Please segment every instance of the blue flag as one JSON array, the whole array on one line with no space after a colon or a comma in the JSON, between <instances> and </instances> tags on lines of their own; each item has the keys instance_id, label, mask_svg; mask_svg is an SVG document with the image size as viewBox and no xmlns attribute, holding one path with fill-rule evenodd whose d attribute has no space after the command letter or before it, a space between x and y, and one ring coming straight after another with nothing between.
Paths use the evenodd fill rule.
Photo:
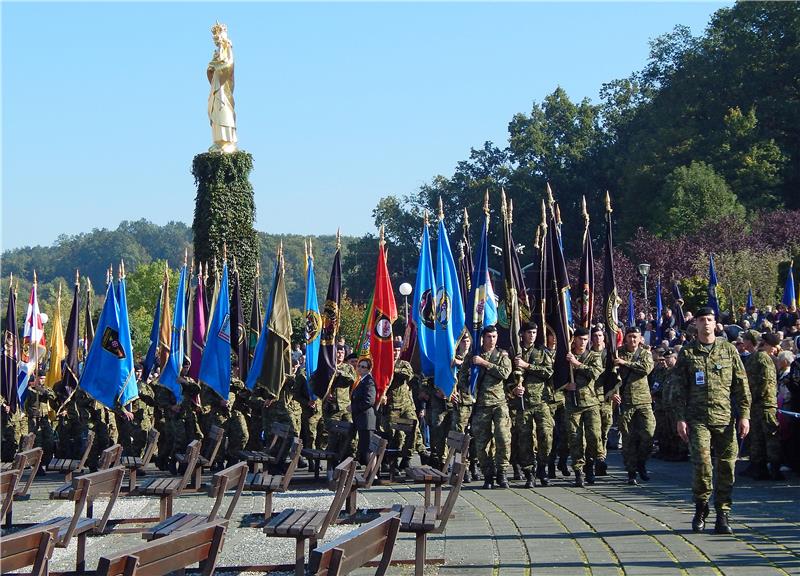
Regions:
<instances>
[{"instance_id":1,"label":"blue flag","mask_svg":"<svg viewBox=\"0 0 800 576\"><path fill-rule=\"evenodd\" d=\"M486 213L482 230L477 258L472 278L472 288L467 309L467 322L472 335L473 349L473 354L479 354L482 347L481 336L484 327L496 324L498 319L497 304L493 290L489 273L488 260L488 213ZM474 396L480 369L476 366L472 366L470 376L470 382L471 390Z\"/></svg>"},{"instance_id":2,"label":"blue flag","mask_svg":"<svg viewBox=\"0 0 800 576\"><path fill-rule=\"evenodd\" d=\"M712 253L710 255L708 293L708 301L707 306L713 309L715 314L715 318L719 319L719 304L717 294L717 289L718 281Z\"/></svg>"},{"instance_id":3,"label":"blue flag","mask_svg":"<svg viewBox=\"0 0 800 576\"><path fill-rule=\"evenodd\" d=\"M445 227L441 218L438 227L436 282L438 289L436 297L435 318L435 348L436 352L435 373L435 385L444 392L445 397L449 397L454 389L456 368L453 363L457 343L464 329L464 311L458 279L458 270L451 251Z\"/></svg>"},{"instance_id":4,"label":"blue flag","mask_svg":"<svg viewBox=\"0 0 800 576\"><path fill-rule=\"evenodd\" d=\"M628 305L628 327L633 327L636 325L635 314L635 304L633 292L632 290L629 290Z\"/></svg>"},{"instance_id":5,"label":"blue flag","mask_svg":"<svg viewBox=\"0 0 800 576\"><path fill-rule=\"evenodd\" d=\"M789 268L783 292L782 303L788 307L796 307L796 294L793 273L793 261Z\"/></svg>"},{"instance_id":6,"label":"blue flag","mask_svg":"<svg viewBox=\"0 0 800 576\"><path fill-rule=\"evenodd\" d=\"M186 310L185 306L186 282L186 266L184 265L181 270L179 283L176 296L173 320L173 326L169 357L159 378L159 383L173 392L178 403L182 402L182 388L178 380L181 373L184 356L184 333L186 329Z\"/></svg>"},{"instance_id":7,"label":"blue flag","mask_svg":"<svg viewBox=\"0 0 800 576\"><path fill-rule=\"evenodd\" d=\"M156 304L152 327L151 330L149 347L143 363L143 373L142 378L146 381L155 366L157 359L157 352L159 336L159 332L161 313L161 292L159 291Z\"/></svg>"},{"instance_id":8,"label":"blue flag","mask_svg":"<svg viewBox=\"0 0 800 576\"><path fill-rule=\"evenodd\" d=\"M655 343L651 342L650 345L653 347L660 345L663 335L661 319L663 308L661 292L661 281L659 277L656 287L656 329L655 334L656 339Z\"/></svg>"},{"instance_id":9,"label":"blue flag","mask_svg":"<svg viewBox=\"0 0 800 576\"><path fill-rule=\"evenodd\" d=\"M752 289L753 288L748 288L748 290L746 302L746 310L748 311L755 307L753 298Z\"/></svg>"},{"instance_id":10,"label":"blue flag","mask_svg":"<svg viewBox=\"0 0 800 576\"><path fill-rule=\"evenodd\" d=\"M421 370L424 376L434 376L436 357L435 312L437 291L430 249L427 219L423 229L414 295L412 316L417 329Z\"/></svg>"},{"instance_id":11,"label":"blue flag","mask_svg":"<svg viewBox=\"0 0 800 576\"><path fill-rule=\"evenodd\" d=\"M112 409L119 405L124 405L138 395L134 369L133 357L127 313L126 297L124 289L124 278L120 282L120 297L125 308L121 308L117 300L117 293L112 282L108 283L105 303L96 328L96 334L86 359L79 386L97 401Z\"/></svg>"},{"instance_id":12,"label":"blue flag","mask_svg":"<svg viewBox=\"0 0 800 576\"><path fill-rule=\"evenodd\" d=\"M316 287L313 255L309 252L307 259L306 293L305 304L305 318L306 322L305 329L306 348L305 361L306 383L308 394L312 401L317 399L311 384L311 377L316 370L318 362L322 324Z\"/></svg>"},{"instance_id":13,"label":"blue flag","mask_svg":"<svg viewBox=\"0 0 800 576\"><path fill-rule=\"evenodd\" d=\"M273 282L265 308L265 313L261 330L256 346L250 370L245 384L248 389L253 390L261 375L268 336L269 327L269 323L274 305L277 286L280 259L277 259L273 278Z\"/></svg>"},{"instance_id":14,"label":"blue flag","mask_svg":"<svg viewBox=\"0 0 800 576\"><path fill-rule=\"evenodd\" d=\"M207 339L200 365L199 380L220 395L222 399L227 400L230 389L231 371L231 341L230 308L227 261L223 265L222 278L218 295L209 326Z\"/></svg>"}]
</instances>

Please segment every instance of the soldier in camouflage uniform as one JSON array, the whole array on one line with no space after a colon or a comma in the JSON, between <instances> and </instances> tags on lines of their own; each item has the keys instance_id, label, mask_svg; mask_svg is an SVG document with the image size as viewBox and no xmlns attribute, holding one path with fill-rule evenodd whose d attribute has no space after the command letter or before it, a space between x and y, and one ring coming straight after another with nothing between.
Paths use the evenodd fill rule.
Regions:
<instances>
[{"instance_id":1,"label":"soldier in camouflage uniform","mask_svg":"<svg viewBox=\"0 0 800 576\"><path fill-rule=\"evenodd\" d=\"M571 475L567 462L569 455L569 431L565 405L565 393L563 388L555 390L552 376L546 384L543 397L550 410L553 422L553 440L550 452L548 456L548 479L556 479L556 467L565 476ZM555 336L551 331L547 333L545 350L553 359L555 354Z\"/></svg>"},{"instance_id":2,"label":"soldier in camouflage uniform","mask_svg":"<svg viewBox=\"0 0 800 576\"><path fill-rule=\"evenodd\" d=\"M570 351L567 355L567 360L572 368L573 381L566 385L566 415L569 425L572 466L575 473L575 486L580 487L584 486L584 467L586 467L586 482L590 484L594 483L594 468L593 461L598 455L598 446L601 441L599 401L596 389L595 382L603 370L602 359L599 353L588 348L589 334L587 329L578 327L574 332Z\"/></svg>"},{"instance_id":3,"label":"soldier in camouflage uniform","mask_svg":"<svg viewBox=\"0 0 800 576\"><path fill-rule=\"evenodd\" d=\"M294 436L299 437L301 432L302 407L300 400L302 398L300 389L304 384L306 380L304 367L299 364L294 364L290 373L286 378L277 402L273 408L273 412L270 427L272 422L278 422L286 424L290 427Z\"/></svg>"},{"instance_id":4,"label":"soldier in camouflage uniform","mask_svg":"<svg viewBox=\"0 0 800 576\"><path fill-rule=\"evenodd\" d=\"M436 468L441 468L444 463L447 436L452 427L452 403L440 388L436 387L433 377L423 377L419 393L421 399L427 403L425 415L428 424L430 437L430 465Z\"/></svg>"},{"instance_id":5,"label":"soldier in camouflage uniform","mask_svg":"<svg viewBox=\"0 0 800 576\"><path fill-rule=\"evenodd\" d=\"M692 529L696 532L703 531L709 511L708 501L712 492L712 449L716 459L716 484L715 501L716 515L715 532L719 534L732 534L728 516L731 509L735 462L738 454L737 433L743 438L748 434L751 398L745 370L736 348L725 340L716 338L715 331L716 323L713 309L707 307L699 309L695 317L697 340L687 343L682 349L675 368L673 386L674 409L677 419L677 432L684 442L690 442L693 468L693 495L695 503L695 514L692 521ZM740 421L735 427L737 415Z\"/></svg>"},{"instance_id":6,"label":"soldier in camouflage uniform","mask_svg":"<svg viewBox=\"0 0 800 576\"><path fill-rule=\"evenodd\" d=\"M357 355L351 354L345 360L344 347L337 347L337 365L335 375L329 391L322 403L323 416L326 430L336 421L343 421L352 422L352 417L348 409L350 405L350 390L356 379L356 372L349 360L353 359L357 361ZM338 442L343 439L329 437L327 443L327 450L336 452L339 448ZM349 454L353 454L355 450L354 442L355 436L353 431L353 436L350 441L351 447Z\"/></svg>"},{"instance_id":7,"label":"soldier in camouflage uniform","mask_svg":"<svg viewBox=\"0 0 800 576\"><path fill-rule=\"evenodd\" d=\"M477 355L468 354L459 371L459 387L469 386L470 369L473 365L481 368L476 387L476 402L474 408L472 424L480 466L484 476L484 488L492 488L495 478L499 487L508 488L506 469L509 463L509 457L511 437L511 424L508 410L506 382L512 371L512 363L507 353L496 347L497 331L493 325L483 328L481 353ZM494 458L489 452L489 444L494 441Z\"/></svg>"},{"instance_id":8,"label":"soldier in camouflage uniform","mask_svg":"<svg viewBox=\"0 0 800 576\"><path fill-rule=\"evenodd\" d=\"M28 433L28 427L27 416L24 410L19 407L12 414L11 410L12 406L4 397L0 395L0 419L2 422L2 439L0 442L0 449L2 453L2 462L8 462L13 461L16 452L17 452L22 436Z\"/></svg>"},{"instance_id":9,"label":"soldier in camouflage uniform","mask_svg":"<svg viewBox=\"0 0 800 576\"><path fill-rule=\"evenodd\" d=\"M628 476L628 484L637 485L637 472L641 480L648 481L649 477L646 470L646 462L652 451L656 423L652 408L652 400L648 378L653 369L652 355L647 347L643 345L641 333L638 327L629 327L626 331L624 345L613 362L620 372L621 384L619 392L613 396L614 403L622 406L622 414L620 420L620 428L623 440L623 457Z\"/></svg>"},{"instance_id":10,"label":"soldier in camouflage uniform","mask_svg":"<svg viewBox=\"0 0 800 576\"><path fill-rule=\"evenodd\" d=\"M651 395L653 399L653 409L656 425L654 436L654 442L657 446L658 450L654 458L667 460L669 447L668 443L667 412L666 401L664 395L664 389L669 372L666 365L666 360L663 355L665 351L660 348L653 349L654 368L649 377L650 383Z\"/></svg>"},{"instance_id":11,"label":"soldier in camouflage uniform","mask_svg":"<svg viewBox=\"0 0 800 576\"><path fill-rule=\"evenodd\" d=\"M49 417L52 408L51 401L56 401L56 395L53 390L45 386L45 374L41 373L37 382L29 383L25 404L25 410L30 431L36 434L35 446L43 448L42 466L46 466L53 457L55 448L55 437Z\"/></svg>"},{"instance_id":12,"label":"soldier in camouflage uniform","mask_svg":"<svg viewBox=\"0 0 800 576\"><path fill-rule=\"evenodd\" d=\"M598 447L598 454L595 463L595 474L599 476L603 476L607 475L607 466L606 461L607 453L608 435L613 423L615 406L611 398L606 398L603 386L603 378L599 376L595 383L597 396L600 402L599 406L601 438ZM600 353L603 366L606 364L606 357L607 351L605 343L605 332L597 326L591 330L590 336L591 342L591 347L593 351Z\"/></svg>"},{"instance_id":13,"label":"soldier in camouflage uniform","mask_svg":"<svg viewBox=\"0 0 800 576\"><path fill-rule=\"evenodd\" d=\"M394 347L394 371L392 379L383 398L383 406L380 412L381 420L381 427L385 435L389 440L388 448L401 451L401 461L399 467L405 470L409 465L412 449L421 450L421 435L417 424L414 438L407 438L405 432L393 431L392 426L400 417L417 421L416 411L409 384L414 375L413 369L410 363L400 358L403 343L395 342Z\"/></svg>"},{"instance_id":14,"label":"soldier in camouflage uniform","mask_svg":"<svg viewBox=\"0 0 800 576\"><path fill-rule=\"evenodd\" d=\"M171 461L176 433L179 423L179 417L180 408L177 403L175 394L167 387L156 381L153 385L156 405L155 410L155 425L160 434L158 442L158 450L154 462L160 470L165 471L170 469Z\"/></svg>"},{"instance_id":15,"label":"soldier in camouflage uniform","mask_svg":"<svg viewBox=\"0 0 800 576\"><path fill-rule=\"evenodd\" d=\"M754 349L759 333L749 330L742 335L743 345L750 354L745 361L745 365L752 401L751 409L750 448L750 461L753 478L757 480L783 480L784 477L780 470L781 458L780 438L778 434L777 409L777 378L775 364L773 358L776 354L780 343L780 338L774 333L764 334L758 350Z\"/></svg>"},{"instance_id":16,"label":"soldier in camouflage uniform","mask_svg":"<svg viewBox=\"0 0 800 576\"><path fill-rule=\"evenodd\" d=\"M173 414L174 438L171 456L173 474L177 472L177 462L174 456L179 453L185 453L187 445L195 440L203 441L204 437L202 422L207 413L201 402L201 385L188 375L188 363L183 366L182 374L178 381L182 388L182 399L181 403L171 408Z\"/></svg>"},{"instance_id":17,"label":"soldier in camouflage uniform","mask_svg":"<svg viewBox=\"0 0 800 576\"><path fill-rule=\"evenodd\" d=\"M522 351L521 355L513 359L514 367L522 373L519 385L512 389L513 398L518 402L516 418L517 442L516 452L526 479L525 488L531 488L535 485L534 474L543 486L549 484L545 469L552 446L552 436L553 422L549 406L543 401L546 384L553 374L553 358L544 350L535 346L537 327L536 323L529 322L522 325L520 331Z\"/></svg>"},{"instance_id":18,"label":"soldier in camouflage uniform","mask_svg":"<svg viewBox=\"0 0 800 576\"><path fill-rule=\"evenodd\" d=\"M453 430L462 433L467 433L470 428L470 423L475 400L471 392L468 378L465 382L459 377L451 400L453 406L452 425ZM469 455L461 455L465 458L464 463L468 468L464 476L464 482L478 481L482 479L477 467L477 462L475 442L470 442ZM465 332L456 350L454 362L459 372L464 361L471 348L471 336Z\"/></svg>"},{"instance_id":19,"label":"soldier in camouflage uniform","mask_svg":"<svg viewBox=\"0 0 800 576\"><path fill-rule=\"evenodd\" d=\"M152 412L155 402L154 393L149 383L142 380L142 367L138 364L135 371L137 381L138 393L138 398L134 400L126 407L121 408L117 413L117 422L119 430L119 441L123 448L123 453L130 456L141 457L147 442L147 435L153 424ZM126 413L132 414L129 420Z\"/></svg>"},{"instance_id":20,"label":"soldier in camouflage uniform","mask_svg":"<svg viewBox=\"0 0 800 576\"><path fill-rule=\"evenodd\" d=\"M251 393L239 376L239 366L235 362L232 368L232 376L230 385L229 402L231 409L231 415L227 422L226 432L227 438L227 465L229 466L241 460L241 451L245 450L249 439L249 433L247 421L250 416L250 401Z\"/></svg>"},{"instance_id":21,"label":"soldier in camouflage uniform","mask_svg":"<svg viewBox=\"0 0 800 576\"><path fill-rule=\"evenodd\" d=\"M316 449L321 449L325 435L323 430L324 426L322 418L321 401L317 398L312 399L311 393L304 370L298 372L296 377L301 379L298 386L298 399L302 408L301 431L300 439L303 443L303 448Z\"/></svg>"}]
</instances>

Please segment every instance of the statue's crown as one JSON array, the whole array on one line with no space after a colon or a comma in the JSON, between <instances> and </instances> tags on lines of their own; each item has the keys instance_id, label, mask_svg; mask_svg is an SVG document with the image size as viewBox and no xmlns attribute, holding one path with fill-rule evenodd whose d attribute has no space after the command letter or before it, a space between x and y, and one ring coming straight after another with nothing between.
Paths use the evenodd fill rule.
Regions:
<instances>
[{"instance_id":1,"label":"statue's crown","mask_svg":"<svg viewBox=\"0 0 800 576\"><path fill-rule=\"evenodd\" d=\"M227 33L227 26L218 22L217 22L212 26L211 30L213 34Z\"/></svg>"}]
</instances>

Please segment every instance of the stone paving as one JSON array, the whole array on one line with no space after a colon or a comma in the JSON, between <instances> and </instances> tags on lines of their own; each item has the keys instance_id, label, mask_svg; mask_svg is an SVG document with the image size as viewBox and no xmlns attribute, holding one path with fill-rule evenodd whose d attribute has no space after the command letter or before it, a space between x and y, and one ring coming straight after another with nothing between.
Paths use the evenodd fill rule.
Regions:
<instances>
[{"instance_id":1,"label":"stone paving","mask_svg":"<svg viewBox=\"0 0 800 576\"><path fill-rule=\"evenodd\" d=\"M465 485L444 535L429 537L428 558L444 558L444 565L426 566L426 574L444 576L545 575L628 576L651 575L800 575L800 480L795 474L784 482L757 482L743 478L737 479L732 517L735 536L713 535L713 509L707 532L695 535L690 528L692 512L689 463L650 462L652 481L636 487L626 485L619 452L609 453L609 477L599 478L594 486L579 490L571 486L571 478L559 478L545 488L525 489L513 481L511 490L481 490L478 483ZM252 514L263 511L263 495L243 492L220 561L220 566L292 564L295 544L292 539L266 538L258 528L242 527ZM73 512L71 503L47 500L47 492L58 482L48 477L36 481L31 500L14 504L15 522L33 522ZM410 484L374 487L359 497L359 508L388 507L395 503L421 503L421 490ZM288 507L327 508L333 494L325 489L301 483L298 490L275 496L276 511ZM87 566L92 570L102 554L140 543L137 534L112 534L88 539ZM157 515L158 499L120 496L111 518L130 518ZM207 511L211 501L200 493L182 496L175 504L175 511ZM60 571L74 569L75 542L67 550L57 550L50 569ZM401 534L393 559L414 559L414 539ZM351 524L331 527L325 539L331 539L354 528ZM390 574L413 574L412 565L392 566ZM363 569L356 574L372 574L375 570ZM103 502L96 503L95 511L102 510Z\"/></svg>"}]
</instances>

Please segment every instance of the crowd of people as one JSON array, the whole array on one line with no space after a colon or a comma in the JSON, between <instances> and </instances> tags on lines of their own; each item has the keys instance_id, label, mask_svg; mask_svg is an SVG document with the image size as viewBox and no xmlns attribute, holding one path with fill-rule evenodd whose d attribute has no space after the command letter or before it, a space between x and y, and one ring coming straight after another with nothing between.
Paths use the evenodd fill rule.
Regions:
<instances>
[{"instance_id":1,"label":"crowd of people","mask_svg":"<svg viewBox=\"0 0 800 576\"><path fill-rule=\"evenodd\" d=\"M611 387L604 326L573 329L568 355L570 381L558 390L553 384L555 347L552 333L537 347L538 325L529 321L520 327L521 353L513 358L498 346L498 328L484 327L479 347L473 348L469 334L462 335L456 354L457 379L450 396L400 358L403 342L396 338L394 376L384 396L377 397L369 358L359 358L340 337L336 352L336 372L325 398L315 398L307 386L302 345L291 351L291 369L277 397L258 385L250 391L239 378L236 359L228 399L190 378L187 363L181 376L182 399L160 383L158 369L145 376L137 364L138 398L126 406L108 409L78 388L44 386L44 376L30 385L23 408L12 414L4 400L2 412L2 460L10 461L23 434L34 431L46 463L53 457L79 457L90 429L97 435L88 464L96 468L101 450L118 441L128 455L141 455L151 426L161 432L155 462L159 469L177 471L177 456L191 440L203 439L213 424L226 430L226 446L219 464L240 461L244 450L262 450L273 422L286 423L308 448L345 448L364 462L371 432L382 434L401 455L393 466L407 468L415 451L424 462L441 468L450 430L472 434L465 482L482 482L483 488L508 488L511 474L528 488L547 485L560 474L580 488L607 474L607 447L621 447L628 485L649 481L647 462L652 455L667 461L691 460L694 472L695 530L702 530L710 510L713 449L717 469L715 485L716 532L727 533L735 464L743 441L750 460L743 473L757 480L781 480L789 468L800 473L800 358L797 354L798 314L793 310L746 310L736 322L726 319L719 323L712 309L703 307L680 323L669 309L658 319L662 341L656 342L657 321L640 316L638 325L626 327L611 361L616 382ZM327 437L332 422L354 422L351 438ZM413 438L392 426L401 419L418 421Z\"/></svg>"}]
</instances>

